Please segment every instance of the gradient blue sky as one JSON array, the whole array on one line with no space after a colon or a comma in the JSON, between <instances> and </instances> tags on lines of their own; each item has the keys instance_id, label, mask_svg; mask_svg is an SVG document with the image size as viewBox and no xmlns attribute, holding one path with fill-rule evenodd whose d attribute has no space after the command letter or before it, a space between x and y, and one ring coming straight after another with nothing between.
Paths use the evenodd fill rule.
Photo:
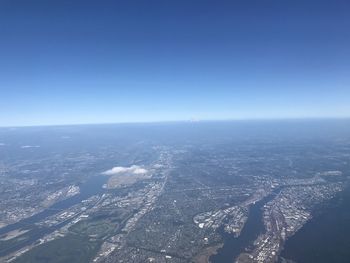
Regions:
<instances>
[{"instance_id":1,"label":"gradient blue sky","mask_svg":"<svg viewBox=\"0 0 350 263\"><path fill-rule=\"evenodd\" d=\"M12 0L0 0L0 126L114 122L152 121L200 119L288 118L309 117L350 117L350 1L276 0L209 1L203 0L118 1Z\"/></svg>"}]
</instances>

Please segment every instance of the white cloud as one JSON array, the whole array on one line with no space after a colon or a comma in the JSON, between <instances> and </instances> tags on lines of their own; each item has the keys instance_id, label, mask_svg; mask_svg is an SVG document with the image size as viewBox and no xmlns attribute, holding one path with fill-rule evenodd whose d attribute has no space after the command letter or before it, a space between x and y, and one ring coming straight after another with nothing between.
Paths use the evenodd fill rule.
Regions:
<instances>
[{"instance_id":1,"label":"white cloud","mask_svg":"<svg viewBox=\"0 0 350 263\"><path fill-rule=\"evenodd\" d=\"M25 145L20 147L23 149L28 148L38 148L41 146L35 145L31 146L33 145Z\"/></svg>"},{"instance_id":2,"label":"white cloud","mask_svg":"<svg viewBox=\"0 0 350 263\"><path fill-rule=\"evenodd\" d=\"M139 167L141 166L134 165L133 166L127 167L123 167L119 166L117 167L113 167L113 168L103 172L102 174L107 175L115 175L123 173L141 174L144 174L148 172L146 169Z\"/></svg>"},{"instance_id":3,"label":"white cloud","mask_svg":"<svg viewBox=\"0 0 350 263\"><path fill-rule=\"evenodd\" d=\"M147 173L147 170L143 168L137 168L132 172L135 174L143 174Z\"/></svg>"}]
</instances>

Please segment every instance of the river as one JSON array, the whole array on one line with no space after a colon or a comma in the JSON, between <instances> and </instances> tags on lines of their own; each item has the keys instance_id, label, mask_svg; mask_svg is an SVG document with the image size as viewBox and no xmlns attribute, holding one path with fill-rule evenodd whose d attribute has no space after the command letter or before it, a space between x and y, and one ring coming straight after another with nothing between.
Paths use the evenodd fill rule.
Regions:
<instances>
[{"instance_id":1,"label":"river","mask_svg":"<svg viewBox=\"0 0 350 263\"><path fill-rule=\"evenodd\" d=\"M217 254L210 256L210 263L231 263L243 252L245 248L252 244L254 241L265 229L263 221L263 211L262 207L268 202L274 198L279 189L276 189L273 193L252 205L249 210L249 215L246 223L242 230L240 236L236 237L232 234L227 233L222 229L220 229L220 233L224 239L224 243L223 247L218 249Z\"/></svg>"},{"instance_id":2,"label":"river","mask_svg":"<svg viewBox=\"0 0 350 263\"><path fill-rule=\"evenodd\" d=\"M7 232L23 228L27 226L32 226L36 223L39 222L48 217L56 214L63 210L67 209L94 195L99 195L107 191L102 187L107 181L109 177L100 175L98 176L93 176L80 186L80 193L67 199L60 201L48 208L43 211L32 216L22 220L18 222L4 227L0 229L0 235L6 234ZM40 228L40 229L28 232L30 235L29 239L27 239L17 242L13 245L0 250L0 257L6 255L22 248L35 242L39 239L52 232L62 227L69 222L69 220L54 226L47 228Z\"/></svg>"}]
</instances>

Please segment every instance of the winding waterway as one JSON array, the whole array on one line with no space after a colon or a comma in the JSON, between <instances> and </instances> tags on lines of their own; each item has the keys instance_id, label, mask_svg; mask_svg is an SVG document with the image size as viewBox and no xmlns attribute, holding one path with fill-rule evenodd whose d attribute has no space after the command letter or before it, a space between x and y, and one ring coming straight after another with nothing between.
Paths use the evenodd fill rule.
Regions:
<instances>
[{"instance_id":1,"label":"winding waterway","mask_svg":"<svg viewBox=\"0 0 350 263\"><path fill-rule=\"evenodd\" d=\"M224 243L223 247L218 249L217 254L210 256L210 263L231 263L243 252L245 248L252 244L257 237L265 230L264 224L262 219L263 215L262 207L268 202L274 198L276 194L279 190L277 188L273 193L252 205L249 210L249 215L245 225L242 230L240 236L236 237L232 234L228 234L221 228L220 233L224 239Z\"/></svg>"},{"instance_id":2,"label":"winding waterway","mask_svg":"<svg viewBox=\"0 0 350 263\"><path fill-rule=\"evenodd\" d=\"M67 199L60 201L48 208L43 211L28 218L22 220L18 222L4 227L0 229L0 236L14 230L19 229L25 228L27 226L32 226L36 223L41 221L48 217L56 214L63 210L67 209L94 195L99 195L107 191L102 187L107 181L109 177L103 176L93 176L80 186L80 193ZM5 256L13 252L33 243L39 239L52 232L60 228L69 222L69 220L48 228L42 228L28 232L31 236L29 238L15 243L13 246L0 249L0 256Z\"/></svg>"}]
</instances>

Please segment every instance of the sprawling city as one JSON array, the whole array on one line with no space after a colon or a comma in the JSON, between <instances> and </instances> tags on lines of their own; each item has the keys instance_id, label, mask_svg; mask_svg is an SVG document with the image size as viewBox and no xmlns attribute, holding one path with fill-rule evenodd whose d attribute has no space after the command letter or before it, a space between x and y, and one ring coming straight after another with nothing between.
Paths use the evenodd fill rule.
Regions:
<instances>
[{"instance_id":1,"label":"sprawling city","mask_svg":"<svg viewBox=\"0 0 350 263\"><path fill-rule=\"evenodd\" d=\"M350 0L172 0L0 0L0 263L350 263Z\"/></svg>"},{"instance_id":2,"label":"sprawling city","mask_svg":"<svg viewBox=\"0 0 350 263\"><path fill-rule=\"evenodd\" d=\"M348 190L350 171L350 124L348 120L336 121L224 122L197 122L162 124L101 125L16 128L0 128L0 198L0 262L107 262L167 262L221 263L296 262L293 253L288 253L288 242L308 225L328 212L327 206Z\"/></svg>"}]
</instances>

